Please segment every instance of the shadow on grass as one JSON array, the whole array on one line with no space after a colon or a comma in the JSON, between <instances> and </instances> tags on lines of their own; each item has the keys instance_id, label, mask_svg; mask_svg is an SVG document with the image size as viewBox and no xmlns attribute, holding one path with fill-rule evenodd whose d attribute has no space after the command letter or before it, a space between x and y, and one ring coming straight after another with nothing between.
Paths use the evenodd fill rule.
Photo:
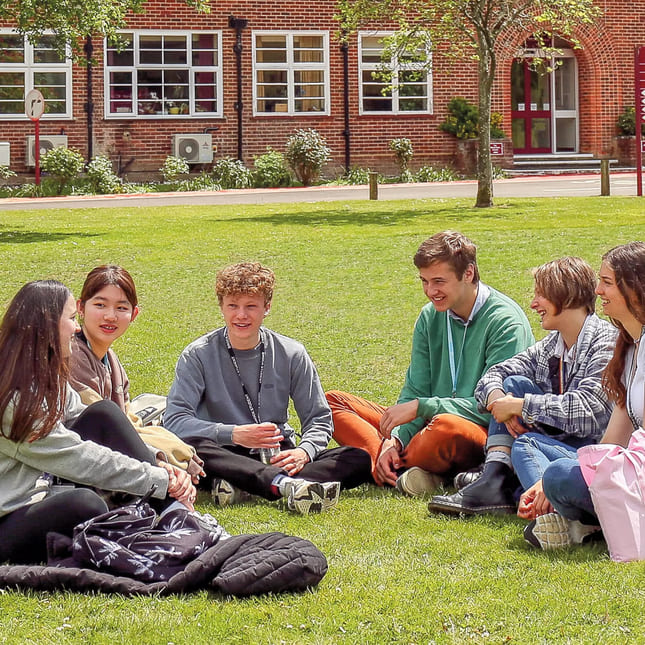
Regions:
<instances>
[{"instance_id":1,"label":"shadow on grass","mask_svg":"<svg viewBox=\"0 0 645 645\"><path fill-rule=\"evenodd\" d=\"M280 212L273 210L273 205L263 205L266 214L259 216L225 218L231 222L238 221L246 223L252 222L266 224L283 225L318 226L344 226L348 225L361 226L379 226L398 225L414 221L432 214L432 218L460 221L473 218L473 211L479 216L493 217L493 213L485 213L460 205L437 207L435 203L426 210L398 209L393 202L391 210L385 204L379 204L371 209L364 205L352 205L351 207L326 209L318 203L316 208L307 209L307 205L297 212L287 210ZM214 219L210 221L220 221Z\"/></svg>"},{"instance_id":2,"label":"shadow on grass","mask_svg":"<svg viewBox=\"0 0 645 645\"><path fill-rule=\"evenodd\" d=\"M96 233L83 233L77 232L69 233L51 232L29 231L7 230L0 230L0 244L25 244L47 242L57 241L72 238L90 238L100 236Z\"/></svg>"}]
</instances>

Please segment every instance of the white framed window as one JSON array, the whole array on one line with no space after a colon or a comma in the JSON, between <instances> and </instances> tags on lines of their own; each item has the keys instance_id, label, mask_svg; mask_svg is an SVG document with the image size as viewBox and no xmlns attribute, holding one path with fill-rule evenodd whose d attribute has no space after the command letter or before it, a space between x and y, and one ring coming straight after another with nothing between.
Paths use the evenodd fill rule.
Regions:
<instances>
[{"instance_id":1,"label":"white framed window","mask_svg":"<svg viewBox=\"0 0 645 645\"><path fill-rule=\"evenodd\" d=\"M276 31L253 31L253 115L329 115L329 39L328 32L320 31L300 31L296 32Z\"/></svg>"},{"instance_id":2,"label":"white framed window","mask_svg":"<svg viewBox=\"0 0 645 645\"><path fill-rule=\"evenodd\" d=\"M120 44L105 42L105 118L117 117L138 118L169 118L197 116L222 116L221 32L149 31L130 31L119 34Z\"/></svg>"},{"instance_id":3,"label":"white framed window","mask_svg":"<svg viewBox=\"0 0 645 645\"><path fill-rule=\"evenodd\" d=\"M359 33L359 67L360 81L359 86L361 114L381 114L385 113L398 114L425 114L432 113L432 74L428 64L431 60L431 53L428 47L415 50L408 55L399 55L395 53L387 60L382 59L385 47L384 38L392 34L384 32ZM391 74L391 80L383 79L380 74L383 70Z\"/></svg>"},{"instance_id":4,"label":"white framed window","mask_svg":"<svg viewBox=\"0 0 645 645\"><path fill-rule=\"evenodd\" d=\"M44 34L32 45L26 37L11 30L0 30L0 119L26 119L24 99L29 90L38 89L45 99L45 110L42 119L72 118L72 66L70 57L61 56L54 47L54 35Z\"/></svg>"}]
</instances>

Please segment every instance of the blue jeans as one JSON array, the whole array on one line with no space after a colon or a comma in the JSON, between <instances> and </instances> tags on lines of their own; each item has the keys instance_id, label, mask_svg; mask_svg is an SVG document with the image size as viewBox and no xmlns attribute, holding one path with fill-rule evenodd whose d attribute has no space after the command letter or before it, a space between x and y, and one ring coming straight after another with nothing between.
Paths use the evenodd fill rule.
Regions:
<instances>
[{"instance_id":1,"label":"blue jeans","mask_svg":"<svg viewBox=\"0 0 645 645\"><path fill-rule=\"evenodd\" d=\"M511 452L511 461L517 476L524 490L529 488L543 477L544 472L549 465L556 460L563 458L576 459L577 448L564 443L546 435L534 432L530 432L520 436L514 441Z\"/></svg>"},{"instance_id":2,"label":"blue jeans","mask_svg":"<svg viewBox=\"0 0 645 645\"><path fill-rule=\"evenodd\" d=\"M588 487L583 477L578 460L574 458L563 458L553 461L546 469L543 476L543 491L557 512L569 520L578 520L584 524L593 525L599 525Z\"/></svg>"},{"instance_id":3,"label":"blue jeans","mask_svg":"<svg viewBox=\"0 0 645 645\"><path fill-rule=\"evenodd\" d=\"M529 393L536 394L544 394L544 392L531 380L523 376L512 375L505 378L503 382L503 388L505 392L519 398L523 398L525 394ZM494 446L504 446L511 448L515 440L509 433L505 424L498 422L492 417L488 429L488 437L486 445L487 450Z\"/></svg>"}]
</instances>

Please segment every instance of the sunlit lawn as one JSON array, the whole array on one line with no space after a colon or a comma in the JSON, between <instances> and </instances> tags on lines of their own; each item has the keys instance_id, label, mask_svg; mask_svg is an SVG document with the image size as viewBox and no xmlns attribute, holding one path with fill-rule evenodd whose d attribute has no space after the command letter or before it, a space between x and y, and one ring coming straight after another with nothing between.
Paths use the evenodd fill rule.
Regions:
<instances>
[{"instance_id":1,"label":"sunlit lawn","mask_svg":"<svg viewBox=\"0 0 645 645\"><path fill-rule=\"evenodd\" d=\"M420 242L436 231L451 227L467 234L478 244L481 279L515 298L526 309L537 337L543 335L528 307L532 285L530 268L557 256L577 254L599 267L601 253L618 243L645 238L645 202L636 198L502 200L491 210L473 209L470 201L432 200L256 206L137 208L0 212L0 301L5 304L25 280L58 277L77 293L88 270L100 263L115 262L127 267L137 282L143 312L116 348L130 376L133 392L168 392L178 354L194 338L221 323L212 289L216 269L242 259L258 259L276 270L278 284L267 326L305 342L318 367L324 387L348 390L384 403L395 402L408 361L412 326L424 299L411 259ZM295 517L265 501L219 511L204 493L199 508L214 513L231 532L283 531L311 539L327 556L330 570L317 589L305 594L237 600L201 592L186 597L127 599L115 596L0 593L0 643L295 643L645 643L645 564L611 564L604 548L596 546L546 554L532 549L521 538L522 521L512 517L461 520L428 515L425 503L372 486L344 493L337 509L319 516Z\"/></svg>"}]
</instances>

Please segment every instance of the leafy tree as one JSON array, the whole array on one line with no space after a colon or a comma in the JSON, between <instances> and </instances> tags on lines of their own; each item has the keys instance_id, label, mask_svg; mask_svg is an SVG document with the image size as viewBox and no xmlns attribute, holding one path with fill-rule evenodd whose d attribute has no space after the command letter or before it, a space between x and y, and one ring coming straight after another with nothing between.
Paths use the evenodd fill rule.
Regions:
<instances>
[{"instance_id":1,"label":"leafy tree","mask_svg":"<svg viewBox=\"0 0 645 645\"><path fill-rule=\"evenodd\" d=\"M558 36L576 45L575 34L577 25L591 23L602 13L592 0L340 0L339 16L343 38L347 39L352 32L369 23L396 24L398 29L394 36L387 39L384 59L396 52L404 59L430 42L434 51L453 57L475 59L478 63L478 98L479 124L478 189L476 206L487 207L493 204L492 171L490 152L490 132L492 91L499 55L506 36L513 30L536 38L538 46L548 54L553 37Z\"/></svg>"},{"instance_id":2,"label":"leafy tree","mask_svg":"<svg viewBox=\"0 0 645 645\"><path fill-rule=\"evenodd\" d=\"M25 34L32 40L36 40L46 32L53 32L56 37L56 44L62 53L68 43L75 57L83 55L84 39L91 35L99 35L114 39L118 30L126 26L126 17L131 13L144 13L146 0L72 0L65 2L58 0L0 0L0 19L10 21L20 33ZM207 12L209 0L185 0L186 4L201 12Z\"/></svg>"}]
</instances>

